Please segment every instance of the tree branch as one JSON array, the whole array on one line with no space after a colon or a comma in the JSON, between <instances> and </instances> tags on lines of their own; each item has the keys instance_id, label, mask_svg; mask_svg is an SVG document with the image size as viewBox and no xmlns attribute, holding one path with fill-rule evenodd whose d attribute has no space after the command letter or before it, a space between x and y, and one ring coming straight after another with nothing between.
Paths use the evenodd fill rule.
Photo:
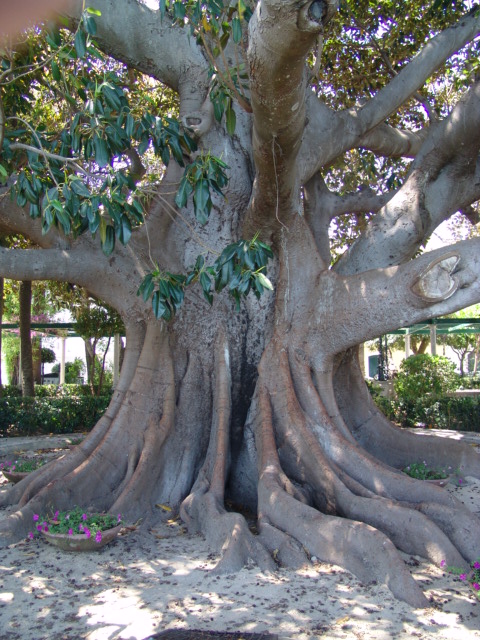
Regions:
<instances>
[{"instance_id":1,"label":"tree branch","mask_svg":"<svg viewBox=\"0 0 480 640\"><path fill-rule=\"evenodd\" d=\"M430 40L421 51L387 86L383 88L368 102L364 106L352 113L359 135L363 135L382 122L400 106L405 103L448 58L476 37L480 31L480 14L477 8L464 17L456 24L448 28Z\"/></svg>"},{"instance_id":2,"label":"tree branch","mask_svg":"<svg viewBox=\"0 0 480 640\"><path fill-rule=\"evenodd\" d=\"M458 23L435 36L422 50L396 77L361 108L335 113L324 104L311 91L307 98L307 113L308 119L298 159L298 163L304 184L321 168L346 151L359 146L369 147L369 138L365 137L410 98L425 82L450 56L476 37L480 31L480 13L476 11L464 16ZM372 134L376 147L378 143L377 134ZM384 153L380 147L379 153Z\"/></svg>"},{"instance_id":3,"label":"tree branch","mask_svg":"<svg viewBox=\"0 0 480 640\"><path fill-rule=\"evenodd\" d=\"M337 323L339 318L345 319L344 330L330 333L328 347L333 355L355 345L401 327L451 313L480 301L480 237L424 254L398 267L372 270L357 275L339 278L331 272L326 272L319 278L318 297L314 296L316 309L308 314L311 323L316 315L318 328ZM325 296L336 299L335 305L328 305ZM351 308L356 311L352 317ZM371 313L374 306L377 312Z\"/></svg>"},{"instance_id":4,"label":"tree branch","mask_svg":"<svg viewBox=\"0 0 480 640\"><path fill-rule=\"evenodd\" d=\"M186 112L199 107L199 99L204 100L208 87L208 65L195 41L189 34L188 28L174 27L169 17L165 16L162 21L159 11L150 9L135 0L91 0L88 5L102 12L97 21L97 34L95 38L101 48L109 55L144 73L157 79L180 93L181 102L185 103ZM65 13L76 22L80 19L83 4L72 0ZM190 89L193 83L200 95L194 96Z\"/></svg>"},{"instance_id":5,"label":"tree branch","mask_svg":"<svg viewBox=\"0 0 480 640\"><path fill-rule=\"evenodd\" d=\"M317 247L324 262L328 265L331 259L328 229L331 221L342 214L351 213L351 214L377 212L393 197L394 192L389 192L385 194L376 194L369 186L356 192L341 196L329 190L319 171L304 187L304 204L305 216L314 236Z\"/></svg>"},{"instance_id":6,"label":"tree branch","mask_svg":"<svg viewBox=\"0 0 480 640\"><path fill-rule=\"evenodd\" d=\"M428 129L423 129L417 132L396 129L386 124L380 124L371 131L361 137L358 143L359 147L367 149L381 156L394 157L405 157L414 158L417 154L421 146L428 134Z\"/></svg>"},{"instance_id":7,"label":"tree branch","mask_svg":"<svg viewBox=\"0 0 480 640\"><path fill-rule=\"evenodd\" d=\"M55 247L61 249L67 249L70 245L69 241L57 228L52 228L48 234L44 235L42 232L42 227L40 218L32 219L25 210L18 206L11 198L9 188L0 189L0 228L5 235L14 234L19 233L41 247L48 248Z\"/></svg>"},{"instance_id":8,"label":"tree branch","mask_svg":"<svg viewBox=\"0 0 480 640\"><path fill-rule=\"evenodd\" d=\"M350 274L373 268L398 264L411 258L439 224L480 197L479 163L478 154L480 143L480 83L476 83L456 105L448 118L428 130L428 135L411 168L407 179L402 187L373 220L367 230L338 262L336 267L337 273Z\"/></svg>"},{"instance_id":9,"label":"tree branch","mask_svg":"<svg viewBox=\"0 0 480 640\"><path fill-rule=\"evenodd\" d=\"M250 74L251 103L254 117L253 126L253 148L257 173L246 228L279 227L289 223L290 216L300 209L298 174L295 162L305 124L305 109L307 78L305 67L305 58L325 24L336 9L336 2L332 0L314 5L324 9L324 13L315 18L309 14L310 4L299 7L294 1L260 0L249 24L249 39L248 58Z\"/></svg>"}]
</instances>

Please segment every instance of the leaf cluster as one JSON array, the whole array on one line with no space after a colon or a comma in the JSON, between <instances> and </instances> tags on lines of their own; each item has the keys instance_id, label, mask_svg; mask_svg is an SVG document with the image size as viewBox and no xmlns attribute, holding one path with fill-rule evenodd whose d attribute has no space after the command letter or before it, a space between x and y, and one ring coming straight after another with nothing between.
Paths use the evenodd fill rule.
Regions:
<instances>
[{"instance_id":1,"label":"leaf cluster","mask_svg":"<svg viewBox=\"0 0 480 640\"><path fill-rule=\"evenodd\" d=\"M179 208L186 207L189 196L193 193L193 200L195 216L198 222L202 225L207 223L212 207L212 202L211 193L214 192L223 197L222 189L228 184L228 180L225 170L229 168L223 161L209 154L200 154L186 169L181 181L175 198L175 202Z\"/></svg>"},{"instance_id":2,"label":"leaf cluster","mask_svg":"<svg viewBox=\"0 0 480 640\"><path fill-rule=\"evenodd\" d=\"M186 287L196 282L200 284L204 297L211 306L213 302L213 292L218 293L226 288L235 301L238 311L242 297L246 297L251 290L258 299L265 291L274 289L266 274L266 268L269 260L274 256L269 246L258 240L258 234L250 241L241 240L227 246L211 266L207 265L204 256L199 256L195 264L186 275L161 272L158 268L146 275L137 292L146 301L151 297L153 311L156 317L167 321L173 318L183 302Z\"/></svg>"},{"instance_id":3,"label":"leaf cluster","mask_svg":"<svg viewBox=\"0 0 480 640\"><path fill-rule=\"evenodd\" d=\"M106 58L94 44L96 10L86 10L74 37L60 28L32 38L34 53L26 56L21 52L6 52L1 64L7 69L8 82L4 89L3 105L8 115L2 150L2 178L12 173L16 180L11 193L20 207L28 206L32 218L41 218L44 234L56 225L66 234L78 235L86 231L99 236L104 253L108 255L114 250L116 240L127 244L134 228L143 223L143 207L137 188L136 176L129 168L129 154L131 150L140 157L152 151L166 167L172 159L185 168L187 157L197 149L197 145L187 130L172 115L158 116L147 110L139 113L137 107L130 107L130 92L124 67ZM207 221L211 206L210 187L220 194L227 183L226 165L210 156L204 163L199 158L187 168L178 202L186 204L190 192L194 192L195 213L203 223ZM16 97L26 75L30 78L23 102L16 102ZM33 104L41 116L37 123L31 120L29 110ZM146 98L143 102L147 108L151 100ZM52 104L61 104L60 110Z\"/></svg>"}]
</instances>

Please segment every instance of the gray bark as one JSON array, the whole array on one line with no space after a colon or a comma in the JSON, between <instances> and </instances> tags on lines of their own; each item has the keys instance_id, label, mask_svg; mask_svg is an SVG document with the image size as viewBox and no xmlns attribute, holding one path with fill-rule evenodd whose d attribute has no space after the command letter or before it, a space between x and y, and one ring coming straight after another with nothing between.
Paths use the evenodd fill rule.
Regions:
<instances>
[{"instance_id":1,"label":"gray bark","mask_svg":"<svg viewBox=\"0 0 480 640\"><path fill-rule=\"evenodd\" d=\"M212 117L208 94L207 62L193 38L132 0L95 0L105 19L99 21L99 40L106 51L179 91L181 117L194 125L200 148L224 159L231 169L225 201L216 196L209 223L198 229L192 209L175 210L171 185L180 181L182 171L171 162L144 224L135 231L129 246L106 258L93 238L66 239L58 232L42 237L40 228L4 198L0 204L0 228L29 234L41 248L28 251L0 249L0 276L27 279L57 279L80 284L118 310L127 329L127 346L119 382L105 416L77 450L14 486L2 504L18 504L18 511L1 532L6 543L27 530L32 514L53 503L59 509L88 499L89 505L150 523L159 517L157 503L177 509L191 530L203 532L222 557L220 568L234 571L252 558L267 570L273 567L271 553L295 567L307 560L304 550L326 561L342 564L362 578L383 581L394 593L416 607L427 604L395 549L461 565L480 554L477 519L448 494L402 475L399 471L412 450L411 434L401 434L373 407L358 367L356 348L360 342L404 325L451 312L480 300L478 239L415 257L418 247L440 222L479 199L479 88L474 84L445 120L418 133L395 130L384 120L402 105L452 53L478 35L480 18L474 13L434 38L395 79L360 109L335 113L308 89L305 59L337 7L335 1L323 3L324 15L292 1L260 0L249 25L247 61L252 114L237 107L237 130L231 138ZM164 269L182 273L202 251L215 257L222 246L257 232L275 249L274 294L245 302L236 315L227 292L217 295L210 309L198 286L187 290L185 304L169 325L154 320L151 309L135 293L153 258ZM381 194L366 190L339 196L328 189L322 172L348 149L366 147L379 154L414 158L406 181L396 192ZM331 270L328 225L339 215L358 212L376 213L366 231ZM443 444L429 438L424 450L438 464L452 454L465 473L480 477L480 457L461 445L447 452ZM226 496L256 511L260 535L252 536L243 517L226 509ZM78 21L78 5L69 14Z\"/></svg>"}]
</instances>

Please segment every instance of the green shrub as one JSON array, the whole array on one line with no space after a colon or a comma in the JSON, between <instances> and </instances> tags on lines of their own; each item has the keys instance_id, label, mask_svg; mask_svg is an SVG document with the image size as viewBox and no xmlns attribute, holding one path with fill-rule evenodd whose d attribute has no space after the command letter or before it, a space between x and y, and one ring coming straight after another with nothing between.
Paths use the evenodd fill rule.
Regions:
<instances>
[{"instance_id":1,"label":"green shrub","mask_svg":"<svg viewBox=\"0 0 480 640\"><path fill-rule=\"evenodd\" d=\"M381 392L382 390L381 386L369 380L366 380L366 383L372 397L372 398L376 405L389 420L396 421L396 405L395 401L389 398L384 396Z\"/></svg>"},{"instance_id":2,"label":"green shrub","mask_svg":"<svg viewBox=\"0 0 480 640\"><path fill-rule=\"evenodd\" d=\"M107 408L111 396L85 396L83 397L56 397L18 398L12 397L0 398L0 436L16 436L55 433L66 433L91 430Z\"/></svg>"},{"instance_id":3,"label":"green shrub","mask_svg":"<svg viewBox=\"0 0 480 640\"><path fill-rule=\"evenodd\" d=\"M397 419L406 426L413 426L419 423L431 426L443 427L444 419L439 402L444 398L448 392L457 389L461 380L455 372L455 366L448 358L440 356L433 356L426 354L419 354L408 358L402 362L400 370L394 384L397 408L396 413Z\"/></svg>"},{"instance_id":4,"label":"green shrub","mask_svg":"<svg viewBox=\"0 0 480 640\"><path fill-rule=\"evenodd\" d=\"M2 396L5 397L21 397L22 395L22 391L20 387L16 385L5 385L3 386L2 387Z\"/></svg>"}]
</instances>

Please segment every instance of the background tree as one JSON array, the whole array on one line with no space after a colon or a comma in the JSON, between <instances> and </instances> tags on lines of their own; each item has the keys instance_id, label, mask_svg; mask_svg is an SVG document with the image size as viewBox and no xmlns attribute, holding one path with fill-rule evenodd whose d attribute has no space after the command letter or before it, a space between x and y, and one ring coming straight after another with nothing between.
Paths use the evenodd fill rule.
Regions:
<instances>
[{"instance_id":1,"label":"background tree","mask_svg":"<svg viewBox=\"0 0 480 640\"><path fill-rule=\"evenodd\" d=\"M34 384L33 357L31 333L31 314L32 292L32 285L31 281L21 281L19 288L19 305L20 355L22 396L34 396Z\"/></svg>"},{"instance_id":2,"label":"background tree","mask_svg":"<svg viewBox=\"0 0 480 640\"><path fill-rule=\"evenodd\" d=\"M462 2L409 2L402 14L394 3L320 1L266 0L225 4L220 0L161 2L157 11L131 0L94 0L86 10L76 2L59 26L29 33L18 46L4 47L0 76L2 172L13 184L12 195L0 201L0 226L26 235L40 248L0 250L0 272L4 277L74 282L117 310L125 326L127 346L120 379L107 412L81 446L12 488L2 500L19 508L1 527L5 544L29 531L32 515L51 505L86 504L148 523L160 516L154 506L160 502L177 509L191 531L202 531L222 556L220 568L234 570L253 559L265 568L275 568L272 552L282 564L299 565L308 553L348 568L363 580L386 583L395 595L418 607L428 604L396 550L459 566L480 555L479 522L456 498L401 474L414 452L432 466L452 465L480 477L480 456L469 446L410 434L391 425L372 403L358 363L358 345L396 328L455 311L480 300L478 238L419 256L422 247L439 224L459 211L468 212L480 197L480 84L477 79L480 20L479 8ZM178 114L157 110L147 97L165 85L178 94ZM226 509L225 496L257 512L259 535L253 537L243 516ZM347 248L339 255L331 239L346 219Z\"/></svg>"}]
</instances>

